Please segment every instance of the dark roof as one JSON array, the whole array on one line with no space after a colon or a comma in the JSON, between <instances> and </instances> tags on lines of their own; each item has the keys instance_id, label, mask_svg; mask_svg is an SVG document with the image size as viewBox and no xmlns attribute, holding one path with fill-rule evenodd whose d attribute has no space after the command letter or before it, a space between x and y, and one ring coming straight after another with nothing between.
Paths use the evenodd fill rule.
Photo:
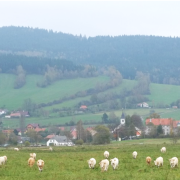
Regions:
<instances>
[{"instance_id":1,"label":"dark roof","mask_svg":"<svg viewBox=\"0 0 180 180\"><path fill-rule=\"evenodd\" d=\"M66 141L70 142L67 138L66 136L56 136L58 135L55 136L49 140L53 140L53 139L60 143L63 142L68 142Z\"/></svg>"}]
</instances>

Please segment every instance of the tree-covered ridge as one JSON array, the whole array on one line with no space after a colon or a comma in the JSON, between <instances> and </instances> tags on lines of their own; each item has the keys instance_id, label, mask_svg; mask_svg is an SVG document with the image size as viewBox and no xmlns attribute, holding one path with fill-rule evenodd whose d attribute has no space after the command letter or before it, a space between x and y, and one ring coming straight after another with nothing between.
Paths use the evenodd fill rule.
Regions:
<instances>
[{"instance_id":1,"label":"tree-covered ridge","mask_svg":"<svg viewBox=\"0 0 180 180\"><path fill-rule=\"evenodd\" d=\"M89 37L75 36L68 34L40 29L36 29L21 27L10 27L4 27L0 28L0 51L4 53L9 53L30 52L35 55L38 51L42 57L47 57L65 59L72 61L77 64L91 64L99 67L112 65L116 67L126 79L134 79L137 71L141 71L144 73L149 73L151 81L157 83L176 84L180 84L180 77L179 73L180 61L180 38L145 36L115 36L117 37L105 36ZM57 62L61 60L56 60Z\"/></svg>"},{"instance_id":2,"label":"tree-covered ridge","mask_svg":"<svg viewBox=\"0 0 180 180\"><path fill-rule=\"evenodd\" d=\"M7 55L2 54L1 56L0 54L0 69L2 73L10 73L14 72L14 68L15 70L18 65L22 66L24 70L28 73L33 74L43 74L46 70L48 65L53 67L56 66L56 68L61 69L62 71L66 70L70 71L71 70L82 70L83 68L83 67L79 65L75 65L73 62L63 59L46 58L38 57L34 57L20 56L11 54L7 54Z\"/></svg>"}]
</instances>

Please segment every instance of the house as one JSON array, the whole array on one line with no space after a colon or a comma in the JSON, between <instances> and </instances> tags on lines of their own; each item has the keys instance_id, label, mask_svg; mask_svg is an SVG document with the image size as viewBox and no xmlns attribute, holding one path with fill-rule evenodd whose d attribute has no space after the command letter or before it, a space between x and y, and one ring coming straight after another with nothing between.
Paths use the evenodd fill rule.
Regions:
<instances>
[{"instance_id":1,"label":"house","mask_svg":"<svg viewBox=\"0 0 180 180\"><path fill-rule=\"evenodd\" d=\"M32 124L28 124L26 127L27 130L32 129L36 130L34 129L39 128L39 124L33 123Z\"/></svg>"},{"instance_id":2,"label":"house","mask_svg":"<svg viewBox=\"0 0 180 180\"><path fill-rule=\"evenodd\" d=\"M87 106L85 105L81 105L80 108L82 110L86 110L87 108Z\"/></svg>"},{"instance_id":3,"label":"house","mask_svg":"<svg viewBox=\"0 0 180 180\"><path fill-rule=\"evenodd\" d=\"M53 137L47 141L47 146L52 146L50 145L57 146L71 146L75 145L71 142L73 141L71 141L65 136L59 136L57 135Z\"/></svg>"},{"instance_id":4,"label":"house","mask_svg":"<svg viewBox=\"0 0 180 180\"><path fill-rule=\"evenodd\" d=\"M48 140L54 137L55 135L56 134L51 134L47 136L43 139L48 139Z\"/></svg>"},{"instance_id":5,"label":"house","mask_svg":"<svg viewBox=\"0 0 180 180\"><path fill-rule=\"evenodd\" d=\"M17 112L12 112L10 115L10 117L14 118L18 118L22 116L27 117L29 117L29 115L28 111L15 111Z\"/></svg>"},{"instance_id":6,"label":"house","mask_svg":"<svg viewBox=\"0 0 180 180\"><path fill-rule=\"evenodd\" d=\"M4 115L9 111L5 109L4 109L0 109L0 116L3 115Z\"/></svg>"},{"instance_id":7,"label":"house","mask_svg":"<svg viewBox=\"0 0 180 180\"><path fill-rule=\"evenodd\" d=\"M73 139L77 139L77 131L76 127L72 127L70 131L72 138Z\"/></svg>"},{"instance_id":8,"label":"house","mask_svg":"<svg viewBox=\"0 0 180 180\"><path fill-rule=\"evenodd\" d=\"M162 130L163 128L164 135L166 135L170 134L171 129L173 128L174 130L178 127L180 126L180 121L175 121L171 118L155 118L151 119L146 119L146 127L145 134L149 134L149 133L151 129L151 127L147 126L150 122L151 123L156 126L162 125Z\"/></svg>"},{"instance_id":9,"label":"house","mask_svg":"<svg viewBox=\"0 0 180 180\"><path fill-rule=\"evenodd\" d=\"M36 132L45 131L47 129L45 128L40 128L38 127L34 129Z\"/></svg>"},{"instance_id":10,"label":"house","mask_svg":"<svg viewBox=\"0 0 180 180\"><path fill-rule=\"evenodd\" d=\"M142 102L142 103L137 104L138 107L147 108L149 108L149 106L146 102Z\"/></svg>"},{"instance_id":11,"label":"house","mask_svg":"<svg viewBox=\"0 0 180 180\"><path fill-rule=\"evenodd\" d=\"M141 132L142 133L140 129L136 127L135 126L136 131L136 135L137 137L141 136Z\"/></svg>"},{"instance_id":12,"label":"house","mask_svg":"<svg viewBox=\"0 0 180 180\"><path fill-rule=\"evenodd\" d=\"M24 143L26 141L30 142L30 137L18 137L18 143Z\"/></svg>"},{"instance_id":13,"label":"house","mask_svg":"<svg viewBox=\"0 0 180 180\"><path fill-rule=\"evenodd\" d=\"M93 137L97 132L98 131L95 131L92 127L88 127L87 130L87 132L88 130Z\"/></svg>"},{"instance_id":14,"label":"house","mask_svg":"<svg viewBox=\"0 0 180 180\"><path fill-rule=\"evenodd\" d=\"M12 129L8 129L6 130L2 130L2 134L3 133L9 136L14 130Z\"/></svg>"}]
</instances>

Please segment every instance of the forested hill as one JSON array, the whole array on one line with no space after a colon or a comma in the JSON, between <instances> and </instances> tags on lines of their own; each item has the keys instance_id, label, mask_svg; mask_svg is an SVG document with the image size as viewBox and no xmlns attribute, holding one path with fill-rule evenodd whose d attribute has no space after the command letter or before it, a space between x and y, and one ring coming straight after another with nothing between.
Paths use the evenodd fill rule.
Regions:
<instances>
[{"instance_id":1,"label":"forested hill","mask_svg":"<svg viewBox=\"0 0 180 180\"><path fill-rule=\"evenodd\" d=\"M90 64L98 66L106 66L113 65L120 71L124 78L130 79L134 79L137 71L141 71L145 73L149 73L152 82L161 83L180 84L180 38L145 36L118 36L114 37L108 36L101 36L85 38L80 35L76 36L59 32L48 31L41 29L36 29L21 27L2 27L0 30L0 53L8 53L23 54L29 56L36 56L65 59L72 61L76 64Z\"/></svg>"}]
</instances>

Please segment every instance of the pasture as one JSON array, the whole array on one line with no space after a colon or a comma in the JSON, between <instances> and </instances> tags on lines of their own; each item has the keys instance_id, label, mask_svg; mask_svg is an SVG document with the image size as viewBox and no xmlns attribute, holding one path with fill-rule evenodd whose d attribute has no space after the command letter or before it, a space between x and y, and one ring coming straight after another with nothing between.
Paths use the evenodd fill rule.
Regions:
<instances>
[{"instance_id":1,"label":"pasture","mask_svg":"<svg viewBox=\"0 0 180 180\"><path fill-rule=\"evenodd\" d=\"M87 124L87 122L92 125L93 124L96 122L100 122L102 121L102 117L104 112L99 112L101 113L87 114L75 115L73 116L59 117L58 114L54 115L54 117L45 118L43 117L33 117L27 118L25 119L25 123L26 125L32 123L38 123L42 126L59 125L63 125L64 127L64 124L73 120L74 122L78 122L80 120L85 123L86 122ZM169 118L171 117L175 119L176 120L180 120L180 111L178 108L177 110L173 109L167 109L163 108L165 109L153 109L156 113L161 114L159 115L163 118ZM138 114L139 115L143 117L143 119L144 119L149 116L150 112L151 109L142 109L138 108L140 109L126 109L125 113L128 115ZM3 118L5 119L2 119L4 127L17 128L19 127L19 118L13 118L9 119ZM122 111L123 110L115 110L117 111L113 111L117 117L121 117ZM106 112L108 115L109 117L110 113L110 112Z\"/></svg>"},{"instance_id":2,"label":"pasture","mask_svg":"<svg viewBox=\"0 0 180 180\"><path fill-rule=\"evenodd\" d=\"M8 161L5 165L0 167L0 179L6 180L10 180L14 179L16 180L33 179L54 180L58 179L69 180L114 180L118 179L122 180L126 179L137 180L157 180L179 180L180 178L179 167L172 169L170 168L169 159L175 156L180 159L180 144L172 145L170 139L163 139L159 140L157 139L155 140L140 140L126 141L113 143L109 145L90 146L58 147L54 147L54 151L50 152L47 147L33 148L27 148L23 147L19 152L15 152L11 147L7 149L0 149L0 156L6 155L8 157ZM105 150L109 151L110 155L109 159L116 157L119 159L120 163L118 169L113 171L112 167L110 165L107 172L102 172L99 166L99 162L104 159L103 154ZM31 168L27 166L27 161L31 152L35 152L37 155L36 162L38 159L42 159L46 162L42 174L38 169L36 164ZM154 161L158 156L162 156L164 160L164 166L158 168L154 165ZM93 157L96 159L97 163L94 169L89 169L87 162L88 158L89 159ZM152 158L152 162L150 166L146 164L145 160L148 155ZM138 154L137 159L132 159L132 152L137 150ZM164 145L167 149L167 152L163 154L159 151Z\"/></svg>"}]
</instances>

